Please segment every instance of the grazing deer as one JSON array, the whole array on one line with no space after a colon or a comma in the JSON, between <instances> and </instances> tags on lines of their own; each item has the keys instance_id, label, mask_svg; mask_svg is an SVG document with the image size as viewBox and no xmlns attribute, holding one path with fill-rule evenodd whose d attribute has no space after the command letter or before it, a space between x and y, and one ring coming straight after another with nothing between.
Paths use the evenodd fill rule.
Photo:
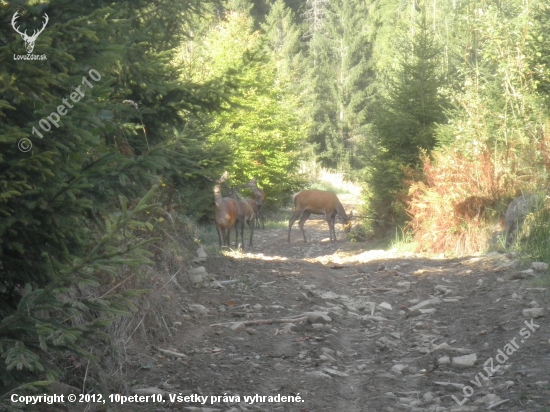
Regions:
<instances>
[{"instance_id":1,"label":"grazing deer","mask_svg":"<svg viewBox=\"0 0 550 412\"><path fill-rule=\"evenodd\" d=\"M306 244L307 242L304 230L304 224L311 214L325 215L329 227L330 239L331 242L336 241L335 224L335 218L337 214L343 218L345 223L344 230L348 231L351 226L350 222L351 218L347 216L343 207L337 196L332 192L317 190L305 190L298 193L294 196L295 211L289 222L288 241L290 244L290 235L292 227L297 218L301 216L299 222L299 226Z\"/></svg>"},{"instance_id":2,"label":"grazing deer","mask_svg":"<svg viewBox=\"0 0 550 412\"><path fill-rule=\"evenodd\" d=\"M238 214L238 208L237 201L232 198L222 198L221 193L221 183L227 179L227 172L224 172L220 179L216 181L216 185L214 187L215 211L215 222L216 224L220 249L224 246L230 247L230 233L236 222Z\"/></svg>"},{"instance_id":3,"label":"grazing deer","mask_svg":"<svg viewBox=\"0 0 550 412\"><path fill-rule=\"evenodd\" d=\"M265 229L265 221L264 217L263 210L266 200L266 195L264 191L257 186L257 177L252 178L249 182L244 186L250 188L253 192L258 208L257 221L256 219L257 228L260 228L260 220L261 222L262 229Z\"/></svg>"}]
</instances>

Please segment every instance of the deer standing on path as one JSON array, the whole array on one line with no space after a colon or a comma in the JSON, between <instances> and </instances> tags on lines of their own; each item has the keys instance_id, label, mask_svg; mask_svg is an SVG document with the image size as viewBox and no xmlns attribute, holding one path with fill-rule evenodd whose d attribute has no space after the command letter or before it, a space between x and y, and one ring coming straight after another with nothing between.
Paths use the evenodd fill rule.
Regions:
<instances>
[{"instance_id":1,"label":"deer standing on path","mask_svg":"<svg viewBox=\"0 0 550 412\"><path fill-rule=\"evenodd\" d=\"M299 221L299 225L305 244L307 241L304 230L304 223L309 218L310 214L325 215L329 228L330 242L336 241L335 224L335 218L338 213L345 221L344 230L350 230L351 213L348 217L341 203L336 195L332 192L317 190L305 190L298 193L294 197L295 211L289 222L288 241L290 244L290 235L292 227L297 218L301 216Z\"/></svg>"},{"instance_id":2,"label":"deer standing on path","mask_svg":"<svg viewBox=\"0 0 550 412\"><path fill-rule=\"evenodd\" d=\"M236 226L236 247L238 250L238 230L241 229L242 247L244 251L244 223L247 223L251 231L249 245L251 248L253 245L253 236L256 218L258 214L258 207L256 201L252 199L243 199L238 190L243 186L238 186L231 189L229 196L236 200L238 208L237 222Z\"/></svg>"},{"instance_id":3,"label":"deer standing on path","mask_svg":"<svg viewBox=\"0 0 550 412\"><path fill-rule=\"evenodd\" d=\"M236 247L238 250L238 233L239 227L241 232L242 248L244 251L244 227L245 221L250 229L250 237L249 246L252 247L253 245L253 238L256 216L258 209L256 201L252 199L246 199L244 200L236 200L238 208L237 223L235 227L236 237Z\"/></svg>"},{"instance_id":4,"label":"deer standing on path","mask_svg":"<svg viewBox=\"0 0 550 412\"><path fill-rule=\"evenodd\" d=\"M266 201L266 195L264 191L257 186L257 177L252 178L249 182L244 186L250 188L253 192L258 209L257 219L256 222L257 228L260 228L260 220L261 222L262 229L265 229L265 221L263 211L263 207Z\"/></svg>"},{"instance_id":5,"label":"deer standing on path","mask_svg":"<svg viewBox=\"0 0 550 412\"><path fill-rule=\"evenodd\" d=\"M235 224L238 214L238 206L236 200L228 197L222 199L221 192L221 185L227 178L227 172L224 172L220 179L216 181L216 185L214 187L215 211L215 222L216 224L220 249L224 246L230 247L230 234L232 229Z\"/></svg>"}]
</instances>

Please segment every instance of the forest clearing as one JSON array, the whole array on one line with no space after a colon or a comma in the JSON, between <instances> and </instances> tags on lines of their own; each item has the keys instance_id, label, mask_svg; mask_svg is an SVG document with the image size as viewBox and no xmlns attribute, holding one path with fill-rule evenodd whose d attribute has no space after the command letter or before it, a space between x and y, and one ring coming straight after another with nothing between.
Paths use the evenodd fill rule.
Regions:
<instances>
[{"instance_id":1,"label":"forest clearing","mask_svg":"<svg viewBox=\"0 0 550 412\"><path fill-rule=\"evenodd\" d=\"M549 411L550 332L548 328L550 241L550 5L547 0L137 0L129 2L66 0L0 0L0 410L9 412L212 411L286 411L291 412L358 411Z\"/></svg>"}]
</instances>

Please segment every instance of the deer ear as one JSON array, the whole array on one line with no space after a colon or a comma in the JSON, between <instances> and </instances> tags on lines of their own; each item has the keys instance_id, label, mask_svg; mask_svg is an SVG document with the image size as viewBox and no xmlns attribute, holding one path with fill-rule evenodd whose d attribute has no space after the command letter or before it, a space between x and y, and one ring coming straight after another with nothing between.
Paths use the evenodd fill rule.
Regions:
<instances>
[{"instance_id":1,"label":"deer ear","mask_svg":"<svg viewBox=\"0 0 550 412\"><path fill-rule=\"evenodd\" d=\"M353 212L353 210L351 210L349 214L349 218L350 220L354 217Z\"/></svg>"}]
</instances>

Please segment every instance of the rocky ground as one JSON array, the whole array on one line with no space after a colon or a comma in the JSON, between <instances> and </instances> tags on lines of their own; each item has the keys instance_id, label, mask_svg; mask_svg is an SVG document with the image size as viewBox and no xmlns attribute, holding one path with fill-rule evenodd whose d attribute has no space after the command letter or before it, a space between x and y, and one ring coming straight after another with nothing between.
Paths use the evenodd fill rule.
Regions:
<instances>
[{"instance_id":1,"label":"rocky ground","mask_svg":"<svg viewBox=\"0 0 550 412\"><path fill-rule=\"evenodd\" d=\"M287 229L256 230L253 249L223 257L207 257L179 279L182 293L171 343L144 348L144 353L134 355L128 379L134 384L133 393L161 395L165 403L129 403L117 408L122 411L159 411L169 409L187 411L274 411L303 412L346 411L550 411L550 341L548 289L537 287L534 278L548 276L544 263L526 271L513 256L496 253L480 257L456 259L433 258L395 251L369 250L369 244L347 242L341 231L335 244L328 243L328 229L324 220L310 220L305 224L309 243L303 244L297 225L292 231L292 244L286 241Z\"/></svg>"}]
</instances>

